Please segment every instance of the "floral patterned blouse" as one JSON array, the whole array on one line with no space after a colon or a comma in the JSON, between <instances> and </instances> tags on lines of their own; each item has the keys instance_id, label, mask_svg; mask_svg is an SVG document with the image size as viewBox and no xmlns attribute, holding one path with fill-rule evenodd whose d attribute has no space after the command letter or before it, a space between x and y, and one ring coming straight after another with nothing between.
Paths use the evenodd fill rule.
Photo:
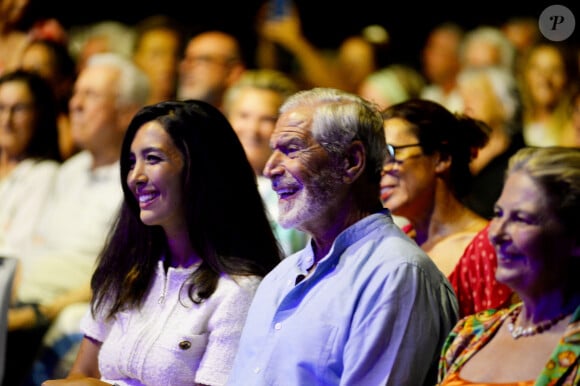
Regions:
<instances>
[{"instance_id":1,"label":"floral patterned blouse","mask_svg":"<svg viewBox=\"0 0 580 386\"><path fill-rule=\"evenodd\" d=\"M457 375L464 364L491 339L509 316L511 311L523 305L519 303L507 308L496 310L487 310L465 317L459 321L449 335L443 347L439 365L438 386L451 385L448 381L452 379L457 380ZM578 359L580 355L580 305L575 311L571 320L563 336L551 355L540 375L535 381L534 386L571 386L580 384L580 365Z\"/></svg>"}]
</instances>

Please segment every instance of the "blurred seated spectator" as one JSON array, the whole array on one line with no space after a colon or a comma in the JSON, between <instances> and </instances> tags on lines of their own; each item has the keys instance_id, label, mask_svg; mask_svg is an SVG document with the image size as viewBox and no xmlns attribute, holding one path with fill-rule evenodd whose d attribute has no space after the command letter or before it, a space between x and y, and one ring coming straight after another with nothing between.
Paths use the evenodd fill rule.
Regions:
<instances>
[{"instance_id":1,"label":"blurred seated spectator","mask_svg":"<svg viewBox=\"0 0 580 386\"><path fill-rule=\"evenodd\" d=\"M421 51L421 55L422 73L426 80L427 84L422 91L421 96L422 98L431 100L441 104L452 112L459 112L463 110L462 105L462 101L457 89L457 75L461 68L460 50L464 34L463 28L456 23L446 22L436 26L429 32L425 43Z\"/></svg>"},{"instance_id":2,"label":"blurred seated spectator","mask_svg":"<svg viewBox=\"0 0 580 386\"><path fill-rule=\"evenodd\" d=\"M501 67L511 72L514 71L516 51L514 45L507 38L500 28L488 25L482 25L470 30L465 33L460 49L460 54L461 68L464 69L471 67L485 67L492 66Z\"/></svg>"},{"instance_id":3,"label":"blurred seated spectator","mask_svg":"<svg viewBox=\"0 0 580 386\"><path fill-rule=\"evenodd\" d=\"M46 39L35 38L31 40L25 49L21 58L20 67L27 70L36 72L48 80L52 86L57 99L59 136L59 145L62 159L65 160L77 152L79 150L74 143L70 129L69 112L68 106L76 76L76 64L66 45L57 41Z\"/></svg>"},{"instance_id":4,"label":"blurred seated spectator","mask_svg":"<svg viewBox=\"0 0 580 386\"><path fill-rule=\"evenodd\" d=\"M331 64L337 67L338 75L346 85L343 86L347 91L356 92L360 86L365 77L391 63L390 57L390 37L387 30L382 26L373 24L364 27L359 34L348 36L342 40L336 51L335 57L331 59Z\"/></svg>"},{"instance_id":5,"label":"blurred seated spectator","mask_svg":"<svg viewBox=\"0 0 580 386\"><path fill-rule=\"evenodd\" d=\"M500 194L509 157L524 145L522 134L522 105L517 82L511 71L500 66L472 67L463 69L458 76L458 88L463 101L464 114L481 121L491 128L489 139L483 148L479 149L470 165L471 170L474 177L472 190L464 199L465 204L477 213L489 220L493 214L493 205Z\"/></svg>"},{"instance_id":6,"label":"blurred seated spectator","mask_svg":"<svg viewBox=\"0 0 580 386\"><path fill-rule=\"evenodd\" d=\"M133 60L146 74L149 78L151 87L151 93L148 104L175 99L176 95L179 62L184 51L185 35L185 28L176 20L163 14L157 14L141 20L135 27L135 39L133 53Z\"/></svg>"},{"instance_id":7,"label":"blurred seated spectator","mask_svg":"<svg viewBox=\"0 0 580 386\"><path fill-rule=\"evenodd\" d=\"M96 53L112 52L123 56L127 58L131 58L133 53L135 34L134 27L116 20L103 20L85 25L74 25L68 29L68 33L69 37L68 41L69 51L75 60L77 67L77 72L80 72L84 67L89 57Z\"/></svg>"},{"instance_id":8,"label":"blurred seated spectator","mask_svg":"<svg viewBox=\"0 0 580 386\"><path fill-rule=\"evenodd\" d=\"M271 181L263 175L265 165L272 152L269 141L275 125L279 108L286 98L298 91L298 86L291 78L276 70L258 69L254 70L247 70L238 81L228 88L224 97L224 111L242 144L252 167L257 177L258 188L266 206L273 230L285 254L289 255L305 247L308 238L306 234L295 229L282 227L277 220L278 214L278 196L272 188Z\"/></svg>"},{"instance_id":9,"label":"blurred seated spectator","mask_svg":"<svg viewBox=\"0 0 580 386\"><path fill-rule=\"evenodd\" d=\"M28 41L28 33L27 28L23 22L30 8L30 0L2 0L0 3L0 75L4 72L16 69L20 60L20 56Z\"/></svg>"},{"instance_id":10,"label":"blurred seated spectator","mask_svg":"<svg viewBox=\"0 0 580 386\"><path fill-rule=\"evenodd\" d=\"M246 61L242 54L240 44L237 38L229 32L218 30L205 30L195 34L188 40L183 57L179 65L178 72L177 98L181 100L194 99L205 101L223 110L223 96L228 87L237 81L246 69Z\"/></svg>"},{"instance_id":11,"label":"blurred seated spectator","mask_svg":"<svg viewBox=\"0 0 580 386\"><path fill-rule=\"evenodd\" d=\"M66 305L90 299L89 283L96 258L102 247L122 199L118 165L121 143L128 124L134 114L145 102L149 94L148 79L131 60L111 52L92 56L77 78L70 103L71 127L74 141L82 150L64 162L60 167L49 197L50 203L40 217L31 240L18 258L19 264L15 281L14 297L16 302L9 311L9 319L7 347L11 354L7 359L8 385L17 385L27 373L40 345L43 336L52 321Z\"/></svg>"},{"instance_id":12,"label":"blurred seated spectator","mask_svg":"<svg viewBox=\"0 0 580 386\"><path fill-rule=\"evenodd\" d=\"M61 159L58 146L57 116L56 101L50 85L40 75L22 70L16 70L0 75L0 256L19 257L30 241L39 216L50 202L48 199Z\"/></svg>"},{"instance_id":13,"label":"blurred seated spectator","mask_svg":"<svg viewBox=\"0 0 580 386\"><path fill-rule=\"evenodd\" d=\"M519 78L524 108L523 134L526 145L531 146L553 146L561 143L564 129L569 115L569 97L573 87L579 83L578 72L571 48L563 43L541 41L541 42L530 48L522 63L522 70Z\"/></svg>"},{"instance_id":14,"label":"blurred seated spectator","mask_svg":"<svg viewBox=\"0 0 580 386\"><path fill-rule=\"evenodd\" d=\"M358 95L376 104L380 111L392 105L406 101L406 100L419 98L425 85L425 80L421 74L411 66L400 64L393 64L372 73L363 79L357 92Z\"/></svg>"},{"instance_id":15,"label":"blurred seated spectator","mask_svg":"<svg viewBox=\"0 0 580 386\"><path fill-rule=\"evenodd\" d=\"M522 60L529 50L533 46L542 39L542 38L537 17L523 16L512 16L500 25L500 29L515 48L515 57L514 70L517 74L521 70Z\"/></svg>"}]
</instances>

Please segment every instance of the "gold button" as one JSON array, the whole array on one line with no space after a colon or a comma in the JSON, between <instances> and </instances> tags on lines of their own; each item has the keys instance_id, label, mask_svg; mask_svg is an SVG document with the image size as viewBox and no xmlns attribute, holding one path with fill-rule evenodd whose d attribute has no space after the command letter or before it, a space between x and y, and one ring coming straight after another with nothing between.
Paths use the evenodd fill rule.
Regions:
<instances>
[{"instance_id":1,"label":"gold button","mask_svg":"<svg viewBox=\"0 0 580 386\"><path fill-rule=\"evenodd\" d=\"M183 350L187 350L187 349L191 348L191 342L187 341L181 341L179 344L179 348Z\"/></svg>"}]
</instances>

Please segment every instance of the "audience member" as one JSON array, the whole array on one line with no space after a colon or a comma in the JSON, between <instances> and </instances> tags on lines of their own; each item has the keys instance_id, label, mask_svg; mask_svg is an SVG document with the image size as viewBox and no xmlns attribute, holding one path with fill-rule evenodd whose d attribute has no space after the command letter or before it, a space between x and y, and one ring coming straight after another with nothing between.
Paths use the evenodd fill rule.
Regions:
<instances>
[{"instance_id":1,"label":"audience member","mask_svg":"<svg viewBox=\"0 0 580 386\"><path fill-rule=\"evenodd\" d=\"M179 62L184 51L185 31L179 22L168 16L161 14L157 14L141 20L135 27L135 44L133 54L133 60L149 77L151 88L151 94L147 104L176 99L176 94Z\"/></svg>"},{"instance_id":2,"label":"audience member","mask_svg":"<svg viewBox=\"0 0 580 386\"><path fill-rule=\"evenodd\" d=\"M562 136L561 145L569 147L580 147L580 85L579 83L571 93L570 97L570 101L568 109L568 121L566 125Z\"/></svg>"},{"instance_id":3,"label":"audience member","mask_svg":"<svg viewBox=\"0 0 580 386\"><path fill-rule=\"evenodd\" d=\"M128 58L132 56L135 38L135 31L132 26L116 20L102 20L85 25L72 26L69 30L69 50L76 62L77 66L77 72L80 72L84 67L89 57L94 54L98 53L113 52Z\"/></svg>"},{"instance_id":4,"label":"audience member","mask_svg":"<svg viewBox=\"0 0 580 386\"><path fill-rule=\"evenodd\" d=\"M273 151L264 170L279 198L279 221L284 226L298 229L309 234L312 240L304 249L286 258L261 282L250 308L228 385L264 385L268 384L317 385L359 384L366 385L431 385L435 382L437 361L443 341L457 317L456 298L448 281L423 251L393 223L388 210L382 208L379 198L380 172L386 152L382 118L378 110L359 96L333 89L316 88L293 94L280 108L280 115L270 141Z\"/></svg>"},{"instance_id":5,"label":"audience member","mask_svg":"<svg viewBox=\"0 0 580 386\"><path fill-rule=\"evenodd\" d=\"M85 335L76 361L66 380L44 382L44 386L52 386L83 382L93 384L190 385L225 385L235 355L248 308L261 278L280 261L281 256L256 185L253 170L236 135L224 116L212 105L199 101L169 102L144 107L129 124L121 153L121 178L124 194L124 203L109 241L100 256L91 284L94 294L91 309L81 323ZM235 186L238 200L231 200L231 186Z\"/></svg>"},{"instance_id":6,"label":"audience member","mask_svg":"<svg viewBox=\"0 0 580 386\"><path fill-rule=\"evenodd\" d=\"M47 199L61 159L59 154L56 101L49 84L38 75L22 70L16 70L0 75L0 256L19 256L30 239L37 219L47 203Z\"/></svg>"},{"instance_id":7,"label":"audience member","mask_svg":"<svg viewBox=\"0 0 580 386\"><path fill-rule=\"evenodd\" d=\"M76 72L76 64L66 45L62 43L46 39L32 39L24 51L21 58L20 67L30 71L36 72L47 79L52 86L57 98L59 137L59 145L62 159L66 160L78 151L75 144L70 130L69 111L68 106L77 73Z\"/></svg>"},{"instance_id":8,"label":"audience member","mask_svg":"<svg viewBox=\"0 0 580 386\"><path fill-rule=\"evenodd\" d=\"M39 219L32 240L19 258L20 264L16 279L15 298L18 303L9 311L9 324L8 347L11 353L7 367L11 372L7 385L14 386L28 367L51 320L67 305L80 301L88 301L90 297L89 284L95 260L102 247L122 199L118 167L119 153L125 130L134 113L145 103L149 90L147 78L130 60L111 53L92 56L77 79L70 102L71 128L75 142L82 150L63 163L55 179L55 185L49 198L50 203Z\"/></svg>"},{"instance_id":9,"label":"audience member","mask_svg":"<svg viewBox=\"0 0 580 386\"><path fill-rule=\"evenodd\" d=\"M493 215L493 206L501 192L509 157L524 146L521 130L521 122L522 108L516 80L510 71L497 67L463 69L458 76L458 87L464 100L465 113L487 123L491 129L489 141L478 153L471 165L471 170L475 175L471 192L464 200L466 205L489 220ZM461 317L492 308L501 308L509 306L518 300L511 289L494 278L497 265L495 250L488 239L488 226L479 232L467 247L449 276L449 280L453 286L460 305L460 313Z\"/></svg>"},{"instance_id":10,"label":"audience member","mask_svg":"<svg viewBox=\"0 0 580 386\"><path fill-rule=\"evenodd\" d=\"M29 38L31 40L48 40L65 45L68 45L69 35L67 28L57 19L53 17L48 17L46 18L38 18L34 20L28 32Z\"/></svg>"},{"instance_id":11,"label":"audience member","mask_svg":"<svg viewBox=\"0 0 580 386\"><path fill-rule=\"evenodd\" d=\"M505 35L500 28L487 25L482 25L466 32L462 41L460 49L461 68L496 66L501 67L509 71L514 71L516 52L515 48L511 42Z\"/></svg>"},{"instance_id":12,"label":"audience member","mask_svg":"<svg viewBox=\"0 0 580 386\"><path fill-rule=\"evenodd\" d=\"M272 16L268 8L270 3L266 3L263 9L259 12L257 21L258 43L256 51L257 63L260 68L267 68L280 70L290 75L302 88L321 87L332 87L355 93L366 76L386 65L390 45L389 34L381 25L370 25L366 27L358 34L350 35L345 38L336 50L323 50L310 41L302 30L300 14L296 4L287 8L285 14Z\"/></svg>"},{"instance_id":13,"label":"audience member","mask_svg":"<svg viewBox=\"0 0 580 386\"><path fill-rule=\"evenodd\" d=\"M287 229L282 227L277 221L278 213L278 196L272 188L270 180L262 174L267 161L272 152L269 145L270 136L273 131L278 114L278 109L287 97L298 91L298 87L292 79L279 71L264 69L255 70L247 70L238 81L228 88L224 97L224 111L243 146L250 163L257 177L258 188L266 206L274 232L285 254L288 255L301 249L306 245L307 239L306 234L291 228Z\"/></svg>"},{"instance_id":14,"label":"audience member","mask_svg":"<svg viewBox=\"0 0 580 386\"><path fill-rule=\"evenodd\" d=\"M360 85L357 94L371 102L375 103L380 110L382 110L394 104L419 97L425 85L425 80L421 74L411 66L400 64L393 64L372 73L365 78Z\"/></svg>"},{"instance_id":15,"label":"audience member","mask_svg":"<svg viewBox=\"0 0 580 386\"><path fill-rule=\"evenodd\" d=\"M427 84L422 91L421 97L441 104L452 112L459 112L463 110L462 101L457 89L457 83L456 78L461 68L460 49L464 34L463 28L454 23L447 22L438 25L430 31L421 52L422 73L426 79Z\"/></svg>"},{"instance_id":16,"label":"audience member","mask_svg":"<svg viewBox=\"0 0 580 386\"><path fill-rule=\"evenodd\" d=\"M16 69L20 60L20 56L25 47L28 42L28 33L22 23L30 7L30 0L2 0L0 3L0 74Z\"/></svg>"},{"instance_id":17,"label":"audience member","mask_svg":"<svg viewBox=\"0 0 580 386\"><path fill-rule=\"evenodd\" d=\"M504 67L474 67L463 69L458 76L458 88L463 100L464 113L487 124L491 129L488 141L485 146L478 151L476 156L471 163L471 170L474 175L473 187L470 194L464 200L467 206L482 216L489 219L493 214L493 206L501 191L505 172L509 157L524 145L522 134L522 105L516 79L511 72Z\"/></svg>"},{"instance_id":18,"label":"audience member","mask_svg":"<svg viewBox=\"0 0 580 386\"><path fill-rule=\"evenodd\" d=\"M246 68L245 61L242 55L239 42L235 36L223 31L212 30L202 32L191 37L187 44L183 58L179 65L179 75L177 91L177 96L179 100L195 99L207 102L221 109L223 102L223 95L228 87L238 80Z\"/></svg>"},{"instance_id":19,"label":"audience member","mask_svg":"<svg viewBox=\"0 0 580 386\"><path fill-rule=\"evenodd\" d=\"M577 283L580 272L580 252L578 236L580 205L580 150L567 148L523 148L511 158L503 191L495 206L495 214L489 226L489 237L498 254L497 280L508 285L518 294L523 302L500 310L490 310L469 316L459 321L450 334L442 351L439 375L439 385L479 384L492 385L575 385L580 383L580 346L578 337L580 325L580 288Z\"/></svg>"},{"instance_id":20,"label":"audience member","mask_svg":"<svg viewBox=\"0 0 580 386\"><path fill-rule=\"evenodd\" d=\"M263 8L259 11L256 23L257 36L256 61L259 68L277 69L289 74L299 84L300 88L323 87L335 87L346 91L348 81L342 77L337 67L332 65L330 59L303 34L299 10L295 4L287 8L282 15L272 15L268 7L271 3L267 2ZM286 57L288 64L281 62ZM359 54L361 45L357 45ZM357 43L362 42L358 39Z\"/></svg>"},{"instance_id":21,"label":"audience member","mask_svg":"<svg viewBox=\"0 0 580 386\"><path fill-rule=\"evenodd\" d=\"M537 17L523 16L514 16L507 19L500 27L501 30L514 47L515 49L515 65L514 70L518 73L521 69L521 64L522 58L526 56L529 49L541 40L541 34Z\"/></svg>"},{"instance_id":22,"label":"audience member","mask_svg":"<svg viewBox=\"0 0 580 386\"><path fill-rule=\"evenodd\" d=\"M463 204L462 199L470 192L472 176L469 166L474 154L474 149L482 148L487 140L488 128L483 124L465 116L456 116L438 103L420 99L413 99L392 106L383 111L384 127L388 153L382 170L381 189L381 198L383 205L395 215L408 219L413 227L415 241L429 256L446 276L450 274L467 246L476 234L487 224L487 220L478 215Z\"/></svg>"},{"instance_id":23,"label":"audience member","mask_svg":"<svg viewBox=\"0 0 580 386\"><path fill-rule=\"evenodd\" d=\"M543 42L536 45L530 49L522 64L522 73L520 78L524 108L523 134L526 145L531 146L551 146L560 144L562 140L563 130L568 116L569 96L572 87L578 84L578 73L570 51L561 43Z\"/></svg>"},{"instance_id":24,"label":"audience member","mask_svg":"<svg viewBox=\"0 0 580 386\"><path fill-rule=\"evenodd\" d=\"M363 28L360 34L348 36L342 40L337 49L336 56L333 61L338 68L338 75L345 84L343 86L345 91L356 92L360 86L362 81L369 75L390 63L389 57L390 51L390 38L388 33L384 27L377 25L370 25Z\"/></svg>"}]
</instances>

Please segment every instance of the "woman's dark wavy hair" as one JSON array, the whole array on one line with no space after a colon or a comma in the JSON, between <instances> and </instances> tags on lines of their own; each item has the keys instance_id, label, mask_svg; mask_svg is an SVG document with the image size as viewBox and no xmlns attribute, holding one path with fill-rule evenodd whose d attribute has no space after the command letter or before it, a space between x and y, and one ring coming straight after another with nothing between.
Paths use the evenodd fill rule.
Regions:
<instances>
[{"instance_id":1,"label":"woman's dark wavy hair","mask_svg":"<svg viewBox=\"0 0 580 386\"><path fill-rule=\"evenodd\" d=\"M411 130L417 137L424 154L430 155L439 152L442 157L450 157L451 161L449 181L450 188L459 199L464 198L471 190L473 176L469 168L470 163L477 153L488 141L490 129L484 122L462 115L454 114L438 103L422 99L412 99L387 107L382 113L383 119L401 118L411 125Z\"/></svg>"},{"instance_id":2,"label":"woman's dark wavy hair","mask_svg":"<svg viewBox=\"0 0 580 386\"><path fill-rule=\"evenodd\" d=\"M210 104L200 101L168 101L144 107L133 118L128 127L122 146L120 162L122 188L124 192L124 200L115 225L110 232L107 243L99 257L98 264L91 281L93 295L92 312L107 304L109 318L121 310L140 306L153 279L158 262L168 251L164 232L160 226L147 226L141 222L138 203L126 182L130 167L130 146L138 130L147 122L156 121L162 125L184 157L184 167L182 173L184 197L190 198L185 203L186 217L190 240L193 247L203 260L201 266L191 276L187 286L189 298L196 303L210 297L215 290L221 274L264 276L281 260L282 254L271 228L262 199L257 188L255 176L239 140L229 123L222 113Z\"/></svg>"},{"instance_id":3,"label":"woman's dark wavy hair","mask_svg":"<svg viewBox=\"0 0 580 386\"><path fill-rule=\"evenodd\" d=\"M62 162L59 146L58 135L57 116L58 112L56 98L53 90L50 84L43 78L35 73L19 69L3 74L0 78L0 86L9 82L17 82L25 85L32 95L32 101L34 112L33 132L29 142L24 150L24 154L25 158L41 160L54 160L58 162Z\"/></svg>"}]
</instances>

